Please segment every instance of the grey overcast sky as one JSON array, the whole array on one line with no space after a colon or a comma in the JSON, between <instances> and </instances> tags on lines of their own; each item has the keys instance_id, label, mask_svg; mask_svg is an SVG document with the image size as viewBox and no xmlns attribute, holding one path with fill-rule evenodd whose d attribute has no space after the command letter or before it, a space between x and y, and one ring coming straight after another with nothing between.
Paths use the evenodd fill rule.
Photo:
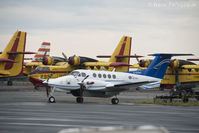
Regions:
<instances>
[{"instance_id":1,"label":"grey overcast sky","mask_svg":"<svg viewBox=\"0 0 199 133\"><path fill-rule=\"evenodd\" d=\"M0 0L0 51L2 51L16 30L27 31L27 36L26 51L37 51L43 41L50 42L51 44L51 55L61 56L61 52L64 52L67 56L76 55L87 56L96 58L96 55L110 55L124 34L133 37L131 54L138 54L146 56L147 54L164 52L175 53L192 53L196 55L193 57L199 57L199 1L197 0L117 0Z\"/></svg>"}]
</instances>

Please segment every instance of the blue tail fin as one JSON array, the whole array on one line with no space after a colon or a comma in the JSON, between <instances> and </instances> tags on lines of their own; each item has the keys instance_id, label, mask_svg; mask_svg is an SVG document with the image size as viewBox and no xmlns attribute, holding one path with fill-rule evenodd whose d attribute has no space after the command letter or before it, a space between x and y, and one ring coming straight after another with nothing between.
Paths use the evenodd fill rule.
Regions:
<instances>
[{"instance_id":1,"label":"blue tail fin","mask_svg":"<svg viewBox=\"0 0 199 133\"><path fill-rule=\"evenodd\" d=\"M149 76L157 78L163 79L164 76L168 66L170 62L171 57L174 56L181 56L194 55L192 54L161 54L157 53L159 54L152 54L152 56L156 56L154 60L151 63L147 69L143 71L133 71L135 72L131 71L130 73L132 73L142 75Z\"/></svg>"}]
</instances>

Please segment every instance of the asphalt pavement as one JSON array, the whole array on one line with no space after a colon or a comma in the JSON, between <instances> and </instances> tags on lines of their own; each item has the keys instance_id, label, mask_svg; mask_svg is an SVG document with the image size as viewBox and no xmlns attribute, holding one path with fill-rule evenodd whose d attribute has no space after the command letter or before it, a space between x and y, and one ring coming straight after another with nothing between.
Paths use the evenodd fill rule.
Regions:
<instances>
[{"instance_id":1,"label":"asphalt pavement","mask_svg":"<svg viewBox=\"0 0 199 133\"><path fill-rule=\"evenodd\" d=\"M128 93L124 93L119 97L121 102L117 105L113 105L110 103L110 99L94 98L85 98L85 103L81 104L77 104L74 97L60 92L55 93L57 103L48 103L46 96L44 91L36 91L32 89L28 91L15 91L17 90L9 91L0 91L0 133L21 133L25 132L32 133L56 133L62 129L73 128L83 128L87 127L92 128L96 127L119 126L134 126L149 125L162 126L166 128L169 132L174 133L199 133L199 107L168 106L149 104L138 104L134 102L136 99L140 99L144 97L150 99L154 94L153 92L147 93L132 92Z\"/></svg>"}]
</instances>

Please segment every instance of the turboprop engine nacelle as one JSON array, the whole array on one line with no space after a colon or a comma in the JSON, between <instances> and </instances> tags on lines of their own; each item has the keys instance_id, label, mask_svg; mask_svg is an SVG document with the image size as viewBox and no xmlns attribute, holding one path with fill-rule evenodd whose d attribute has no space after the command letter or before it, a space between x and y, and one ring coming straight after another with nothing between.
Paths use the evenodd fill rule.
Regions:
<instances>
[{"instance_id":1,"label":"turboprop engine nacelle","mask_svg":"<svg viewBox=\"0 0 199 133\"><path fill-rule=\"evenodd\" d=\"M172 61L171 62L169 66L172 68L180 68L184 65L197 65L195 63L185 60L176 59Z\"/></svg>"},{"instance_id":2,"label":"turboprop engine nacelle","mask_svg":"<svg viewBox=\"0 0 199 133\"><path fill-rule=\"evenodd\" d=\"M139 61L140 68L141 67L148 67L150 65L151 61L150 59L143 59Z\"/></svg>"},{"instance_id":3,"label":"turboprop engine nacelle","mask_svg":"<svg viewBox=\"0 0 199 133\"><path fill-rule=\"evenodd\" d=\"M54 61L53 57L48 56L44 56L42 60L43 65L51 65L55 62Z\"/></svg>"},{"instance_id":4,"label":"turboprop engine nacelle","mask_svg":"<svg viewBox=\"0 0 199 133\"><path fill-rule=\"evenodd\" d=\"M79 56L74 55L74 56L69 57L68 59L68 63L71 65L72 65L76 66L81 65L86 62L98 62L98 60L87 57Z\"/></svg>"},{"instance_id":5,"label":"turboprop engine nacelle","mask_svg":"<svg viewBox=\"0 0 199 133\"><path fill-rule=\"evenodd\" d=\"M74 56L76 55L69 57L68 62L70 65L74 65L75 66L80 65L80 57L78 56Z\"/></svg>"},{"instance_id":6,"label":"turboprop engine nacelle","mask_svg":"<svg viewBox=\"0 0 199 133\"><path fill-rule=\"evenodd\" d=\"M169 65L171 68L179 68L180 65L179 60L175 59L177 60L172 61Z\"/></svg>"}]
</instances>

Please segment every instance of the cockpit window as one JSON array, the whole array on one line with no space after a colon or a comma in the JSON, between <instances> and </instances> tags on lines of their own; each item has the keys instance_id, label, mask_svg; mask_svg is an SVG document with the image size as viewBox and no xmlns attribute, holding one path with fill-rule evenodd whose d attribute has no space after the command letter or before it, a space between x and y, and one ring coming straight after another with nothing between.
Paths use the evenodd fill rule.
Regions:
<instances>
[{"instance_id":1,"label":"cockpit window","mask_svg":"<svg viewBox=\"0 0 199 133\"><path fill-rule=\"evenodd\" d=\"M34 71L30 72L30 74L34 74L40 72L45 72L50 71L50 68L48 67L37 67Z\"/></svg>"},{"instance_id":2,"label":"cockpit window","mask_svg":"<svg viewBox=\"0 0 199 133\"><path fill-rule=\"evenodd\" d=\"M50 71L50 68L48 67L38 67L35 69L41 72L46 71Z\"/></svg>"},{"instance_id":3,"label":"cockpit window","mask_svg":"<svg viewBox=\"0 0 199 133\"><path fill-rule=\"evenodd\" d=\"M77 71L72 71L69 75L77 76L81 73Z\"/></svg>"},{"instance_id":4,"label":"cockpit window","mask_svg":"<svg viewBox=\"0 0 199 133\"><path fill-rule=\"evenodd\" d=\"M86 77L86 73L81 73L82 75L82 77Z\"/></svg>"}]
</instances>

